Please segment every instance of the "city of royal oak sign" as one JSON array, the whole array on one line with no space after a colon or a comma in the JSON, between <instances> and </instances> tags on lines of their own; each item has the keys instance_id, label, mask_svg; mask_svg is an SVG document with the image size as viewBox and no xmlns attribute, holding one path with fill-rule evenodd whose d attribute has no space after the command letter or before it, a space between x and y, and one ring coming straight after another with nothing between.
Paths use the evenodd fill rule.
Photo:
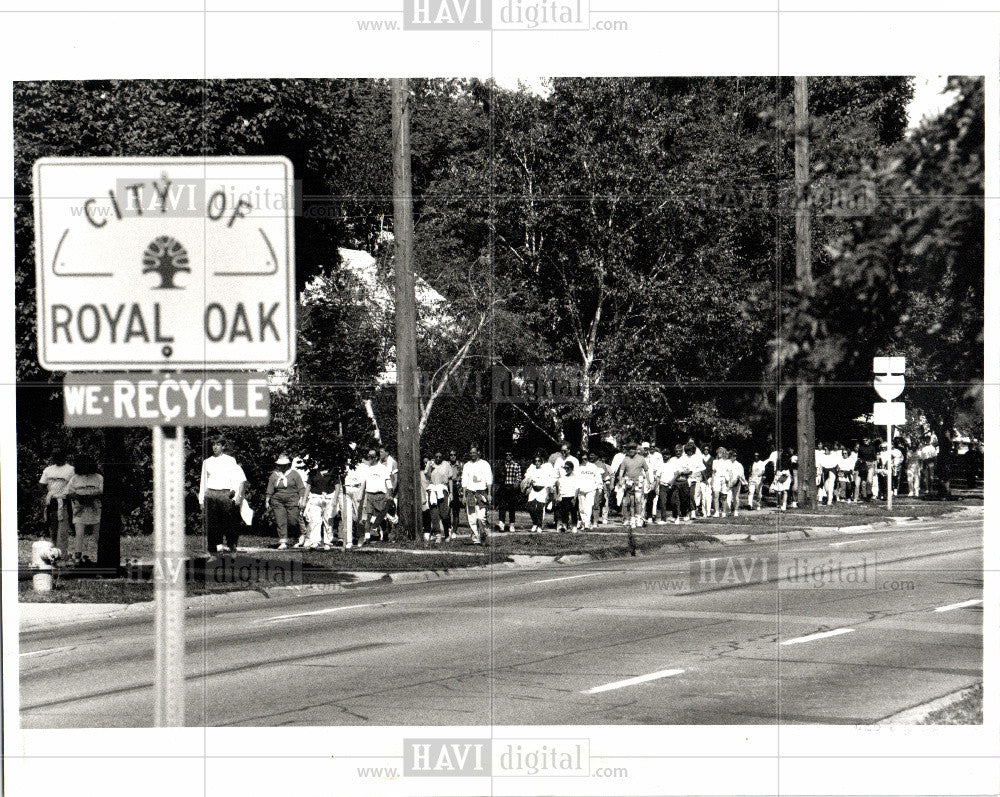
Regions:
<instances>
[{"instance_id":1,"label":"city of royal oak sign","mask_svg":"<svg viewBox=\"0 0 1000 797\"><path fill-rule=\"evenodd\" d=\"M206 158L42 158L34 164L34 188L39 361L44 369L66 371L169 371L285 368L294 362L295 314L292 219L293 185L291 162L281 157L210 157Z\"/></svg>"}]
</instances>

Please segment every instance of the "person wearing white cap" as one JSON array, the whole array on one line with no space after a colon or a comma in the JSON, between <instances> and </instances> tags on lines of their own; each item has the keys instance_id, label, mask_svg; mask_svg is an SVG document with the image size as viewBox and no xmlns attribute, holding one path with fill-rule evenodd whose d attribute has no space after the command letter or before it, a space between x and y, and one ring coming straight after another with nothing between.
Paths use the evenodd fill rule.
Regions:
<instances>
[{"instance_id":1,"label":"person wearing white cap","mask_svg":"<svg viewBox=\"0 0 1000 797\"><path fill-rule=\"evenodd\" d=\"M266 490L265 508L272 512L277 528L279 539L279 551L288 548L289 527L300 529L299 508L306 495L305 484L286 453L283 452L276 457L275 467L270 476Z\"/></svg>"}]
</instances>

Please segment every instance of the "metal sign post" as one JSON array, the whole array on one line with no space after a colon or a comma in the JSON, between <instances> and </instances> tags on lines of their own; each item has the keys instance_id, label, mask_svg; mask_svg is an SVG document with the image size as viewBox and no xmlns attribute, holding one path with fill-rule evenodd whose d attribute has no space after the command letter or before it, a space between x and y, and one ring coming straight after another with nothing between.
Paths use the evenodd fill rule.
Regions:
<instances>
[{"instance_id":1,"label":"metal sign post","mask_svg":"<svg viewBox=\"0 0 1000 797\"><path fill-rule=\"evenodd\" d=\"M874 385L875 390L885 400L874 404L873 419L875 424L885 424L887 428L887 510L892 510L893 489L892 484L893 452L893 440L892 431L894 425L901 425L905 423L905 403L892 401L902 393L905 385L905 357L875 357L873 361L873 370L875 374Z\"/></svg>"},{"instance_id":2,"label":"metal sign post","mask_svg":"<svg viewBox=\"0 0 1000 797\"><path fill-rule=\"evenodd\" d=\"M154 480L154 571L155 605L154 634L155 639L154 708L154 724L158 727L180 727L184 725L185 710L185 567L186 563L184 533L184 427L157 427L152 429Z\"/></svg>"},{"instance_id":3,"label":"metal sign post","mask_svg":"<svg viewBox=\"0 0 1000 797\"><path fill-rule=\"evenodd\" d=\"M892 424L887 424L887 436L888 446L887 450L888 456L887 481L887 510L892 511L893 490L892 477L892 469L893 465L892 460Z\"/></svg>"}]
</instances>

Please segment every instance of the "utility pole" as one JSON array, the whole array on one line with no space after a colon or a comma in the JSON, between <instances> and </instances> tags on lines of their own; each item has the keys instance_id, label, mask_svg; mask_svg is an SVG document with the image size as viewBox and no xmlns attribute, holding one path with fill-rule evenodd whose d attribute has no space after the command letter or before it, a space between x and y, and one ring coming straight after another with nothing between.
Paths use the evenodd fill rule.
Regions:
<instances>
[{"instance_id":1,"label":"utility pole","mask_svg":"<svg viewBox=\"0 0 1000 797\"><path fill-rule=\"evenodd\" d=\"M397 451L399 474L397 490L398 516L407 536L416 538L422 526L419 438L419 398L417 394L416 324L413 254L413 209L409 123L409 92L407 78L395 78L391 80L393 188L395 251L394 271L395 277L395 311L396 355Z\"/></svg>"},{"instance_id":2,"label":"utility pole","mask_svg":"<svg viewBox=\"0 0 1000 797\"><path fill-rule=\"evenodd\" d=\"M796 206L795 228L796 236L796 275L800 290L811 298L812 292L810 209L808 194L809 168L809 126L807 77L794 78L795 166L795 184ZM816 500L815 423L813 386L808 380L807 375L801 375L801 369L796 381L797 413L798 492L797 500L801 508L813 509Z\"/></svg>"}]
</instances>

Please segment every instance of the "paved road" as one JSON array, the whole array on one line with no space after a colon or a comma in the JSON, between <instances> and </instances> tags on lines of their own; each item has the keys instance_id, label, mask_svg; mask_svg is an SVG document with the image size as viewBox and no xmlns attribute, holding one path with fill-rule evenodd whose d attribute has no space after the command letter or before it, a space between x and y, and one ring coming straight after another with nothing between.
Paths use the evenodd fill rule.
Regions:
<instances>
[{"instance_id":1,"label":"paved road","mask_svg":"<svg viewBox=\"0 0 1000 797\"><path fill-rule=\"evenodd\" d=\"M957 518L901 526L890 531L791 542L733 545L584 565L497 572L427 583L371 587L188 614L188 725L385 725L786 723L868 723L975 683L982 679L982 511ZM144 726L152 719L152 621L143 619L124 624L104 621L61 631L28 632L21 638L21 716L25 727Z\"/></svg>"}]
</instances>

